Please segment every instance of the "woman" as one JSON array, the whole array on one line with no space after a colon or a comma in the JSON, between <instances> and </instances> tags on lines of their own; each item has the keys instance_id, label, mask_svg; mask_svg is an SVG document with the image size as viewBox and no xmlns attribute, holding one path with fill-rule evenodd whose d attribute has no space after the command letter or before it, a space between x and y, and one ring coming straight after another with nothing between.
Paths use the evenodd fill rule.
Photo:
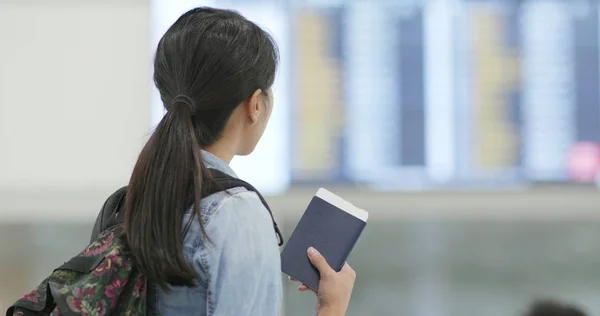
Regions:
<instances>
[{"instance_id":1,"label":"woman","mask_svg":"<svg viewBox=\"0 0 600 316\"><path fill-rule=\"evenodd\" d=\"M207 168L213 168L235 177L234 171L228 165L234 156L250 154L263 134L273 107L272 87L279 55L273 39L259 27L235 12L210 8L196 8L182 15L169 29L159 42L154 63L154 79L167 112L141 152L130 180L125 208L127 243L140 269L156 287L155 312L161 315L279 315L282 293L279 251L270 216L257 194L240 187L208 196L191 206L187 202L190 194L198 201L202 185L211 180ZM347 264L340 273L335 273L316 250L311 249L307 254L322 276L317 305L317 315L344 315L349 301L354 281L354 272Z\"/></svg>"}]
</instances>

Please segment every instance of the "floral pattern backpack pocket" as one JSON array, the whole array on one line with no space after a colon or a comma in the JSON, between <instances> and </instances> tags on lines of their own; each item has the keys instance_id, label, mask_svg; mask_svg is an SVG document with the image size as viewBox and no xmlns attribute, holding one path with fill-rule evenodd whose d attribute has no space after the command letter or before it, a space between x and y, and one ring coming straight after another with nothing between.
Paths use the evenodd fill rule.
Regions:
<instances>
[{"instance_id":1,"label":"floral pattern backpack pocket","mask_svg":"<svg viewBox=\"0 0 600 316\"><path fill-rule=\"evenodd\" d=\"M111 220L102 225L107 228L80 253L52 272L36 289L25 295L8 309L6 316L71 315L87 315L92 316L115 315L145 315L147 306L147 285L146 278L136 269L131 256L127 253L124 241L124 229L118 209L123 204L125 193L124 187L109 197L101 213L106 212Z\"/></svg>"}]
</instances>

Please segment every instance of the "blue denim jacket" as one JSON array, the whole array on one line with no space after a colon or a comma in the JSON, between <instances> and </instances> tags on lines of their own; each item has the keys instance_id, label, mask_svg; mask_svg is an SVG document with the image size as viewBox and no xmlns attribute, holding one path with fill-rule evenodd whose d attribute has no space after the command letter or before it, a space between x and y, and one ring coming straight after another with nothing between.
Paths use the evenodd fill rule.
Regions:
<instances>
[{"instance_id":1,"label":"blue denim jacket","mask_svg":"<svg viewBox=\"0 0 600 316\"><path fill-rule=\"evenodd\" d=\"M238 316L249 315L272 316L279 315L282 301L282 282L280 268L280 256L277 239L273 229L271 217L256 193L248 191L244 188L229 189L229 195L225 192L216 193L201 200L201 209L204 227L213 244L208 243L201 233L199 224L196 220L184 240L184 254L198 274L198 286L194 288L182 287L171 287L168 293L156 288L156 311L160 315L168 316L181 315L194 315L221 316L234 315ZM204 162L207 167L217 169L235 177L236 175L226 162L207 152L203 152ZM186 223L188 218L183 218Z\"/></svg>"}]
</instances>

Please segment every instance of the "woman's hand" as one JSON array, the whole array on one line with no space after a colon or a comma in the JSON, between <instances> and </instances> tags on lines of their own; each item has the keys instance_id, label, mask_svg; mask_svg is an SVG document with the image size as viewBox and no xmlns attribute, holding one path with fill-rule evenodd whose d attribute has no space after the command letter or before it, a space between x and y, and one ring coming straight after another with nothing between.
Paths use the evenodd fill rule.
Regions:
<instances>
[{"instance_id":1,"label":"woman's hand","mask_svg":"<svg viewBox=\"0 0 600 316\"><path fill-rule=\"evenodd\" d=\"M316 294L318 299L317 304L317 316L344 316L349 304L356 276L355 271L346 263L339 273L333 270L324 257L315 249L311 247L308 250L308 256L312 264L320 272L320 280L319 289ZM298 290L303 291L311 290L305 285L300 285Z\"/></svg>"}]
</instances>

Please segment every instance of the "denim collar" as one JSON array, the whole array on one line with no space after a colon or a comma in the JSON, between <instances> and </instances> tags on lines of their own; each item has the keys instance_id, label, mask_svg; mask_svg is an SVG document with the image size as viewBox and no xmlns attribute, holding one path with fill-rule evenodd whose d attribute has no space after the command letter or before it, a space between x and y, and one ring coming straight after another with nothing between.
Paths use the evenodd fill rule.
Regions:
<instances>
[{"instance_id":1,"label":"denim collar","mask_svg":"<svg viewBox=\"0 0 600 316\"><path fill-rule=\"evenodd\" d=\"M207 151L203 150L202 149L202 154L204 163L206 167L216 169L225 173L229 175L237 178L238 176L228 164L220 158Z\"/></svg>"}]
</instances>

